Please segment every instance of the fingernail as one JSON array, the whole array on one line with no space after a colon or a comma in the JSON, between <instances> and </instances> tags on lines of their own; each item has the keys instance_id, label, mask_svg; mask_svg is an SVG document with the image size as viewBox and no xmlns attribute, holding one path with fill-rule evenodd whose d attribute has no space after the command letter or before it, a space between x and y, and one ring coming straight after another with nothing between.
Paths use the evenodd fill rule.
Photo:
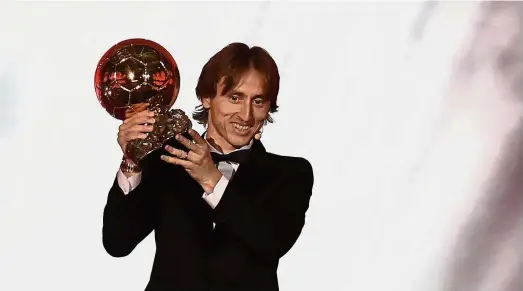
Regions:
<instances>
[{"instance_id":1,"label":"fingernail","mask_svg":"<svg viewBox=\"0 0 523 291\"><path fill-rule=\"evenodd\" d=\"M166 150L170 150L172 148L168 145L166 145L165 148Z\"/></svg>"},{"instance_id":2,"label":"fingernail","mask_svg":"<svg viewBox=\"0 0 523 291\"><path fill-rule=\"evenodd\" d=\"M180 140L180 135L178 134L174 137L178 140Z\"/></svg>"}]
</instances>

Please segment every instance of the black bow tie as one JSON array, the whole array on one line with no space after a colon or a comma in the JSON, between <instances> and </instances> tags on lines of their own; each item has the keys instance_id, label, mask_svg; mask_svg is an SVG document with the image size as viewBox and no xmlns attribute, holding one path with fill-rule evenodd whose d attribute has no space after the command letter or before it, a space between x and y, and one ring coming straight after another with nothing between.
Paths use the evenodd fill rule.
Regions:
<instances>
[{"instance_id":1,"label":"black bow tie","mask_svg":"<svg viewBox=\"0 0 523 291\"><path fill-rule=\"evenodd\" d=\"M239 151L235 151L228 154L222 154L215 152L211 152L211 155L214 162L217 163L224 161L227 161L236 163L241 164L241 163L246 161L249 153L249 150L237 150Z\"/></svg>"}]
</instances>

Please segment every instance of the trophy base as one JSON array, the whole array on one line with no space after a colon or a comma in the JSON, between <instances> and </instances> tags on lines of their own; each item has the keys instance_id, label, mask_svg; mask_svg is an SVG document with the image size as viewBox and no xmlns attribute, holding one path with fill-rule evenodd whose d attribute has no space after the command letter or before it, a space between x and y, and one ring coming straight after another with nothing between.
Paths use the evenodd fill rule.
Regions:
<instances>
[{"instance_id":1,"label":"trophy base","mask_svg":"<svg viewBox=\"0 0 523 291\"><path fill-rule=\"evenodd\" d=\"M185 112L179 109L173 109L169 111L166 108L159 105L155 105L147 108L155 113L155 122L153 125L153 131L149 133L145 139L136 139L129 141L126 147L126 157L132 160L135 164L139 165L143 158L158 149L162 148L167 141L173 138L178 134L182 134L186 132L192 127L192 123L185 113Z\"/></svg>"}]
</instances>

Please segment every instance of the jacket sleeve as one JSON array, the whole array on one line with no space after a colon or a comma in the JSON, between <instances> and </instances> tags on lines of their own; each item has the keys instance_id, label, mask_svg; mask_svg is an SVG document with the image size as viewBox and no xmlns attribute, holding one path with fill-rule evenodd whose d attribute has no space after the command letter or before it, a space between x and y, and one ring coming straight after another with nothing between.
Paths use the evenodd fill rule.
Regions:
<instances>
[{"instance_id":1,"label":"jacket sleeve","mask_svg":"<svg viewBox=\"0 0 523 291\"><path fill-rule=\"evenodd\" d=\"M150 169L144 169L142 175L142 179L139 185L133 190L126 195L119 186L116 177L109 192L103 215L103 220L102 239L104 248L111 256L118 257L123 257L129 255L140 242L151 233L154 228L156 223L157 215L158 178L157 173L148 171Z\"/></svg>"},{"instance_id":2,"label":"jacket sleeve","mask_svg":"<svg viewBox=\"0 0 523 291\"><path fill-rule=\"evenodd\" d=\"M313 187L313 172L311 164L306 159L299 159L294 170L277 185L269 188L274 191L264 203L258 204L249 203L247 197L248 193L227 193L227 191L240 191L236 188L227 189L222 200L215 209L216 230L220 228L235 241L233 244L240 246L249 253L263 260L277 260L288 252L297 240L305 223L305 216L308 209ZM227 199L227 195L235 200Z\"/></svg>"}]
</instances>

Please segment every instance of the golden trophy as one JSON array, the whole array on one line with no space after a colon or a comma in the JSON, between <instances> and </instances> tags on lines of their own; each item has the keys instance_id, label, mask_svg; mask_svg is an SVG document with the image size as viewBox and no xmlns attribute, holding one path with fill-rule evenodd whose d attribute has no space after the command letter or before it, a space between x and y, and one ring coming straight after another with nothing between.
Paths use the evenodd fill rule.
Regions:
<instances>
[{"instance_id":1,"label":"golden trophy","mask_svg":"<svg viewBox=\"0 0 523 291\"><path fill-rule=\"evenodd\" d=\"M171 54L162 46L150 40L134 38L122 41L111 47L101 58L96 68L95 75L95 89L98 100L108 113L117 119L123 120L137 113L134 109L147 103L147 109L155 112L155 122L153 126L153 131L149 133L145 139L137 139L130 141L126 147L125 156L138 165L143 158L150 153L162 147L166 141L172 138L177 134L185 132L192 127L191 121L181 109L170 109L177 98L180 87L180 78L178 66Z\"/></svg>"}]
</instances>

